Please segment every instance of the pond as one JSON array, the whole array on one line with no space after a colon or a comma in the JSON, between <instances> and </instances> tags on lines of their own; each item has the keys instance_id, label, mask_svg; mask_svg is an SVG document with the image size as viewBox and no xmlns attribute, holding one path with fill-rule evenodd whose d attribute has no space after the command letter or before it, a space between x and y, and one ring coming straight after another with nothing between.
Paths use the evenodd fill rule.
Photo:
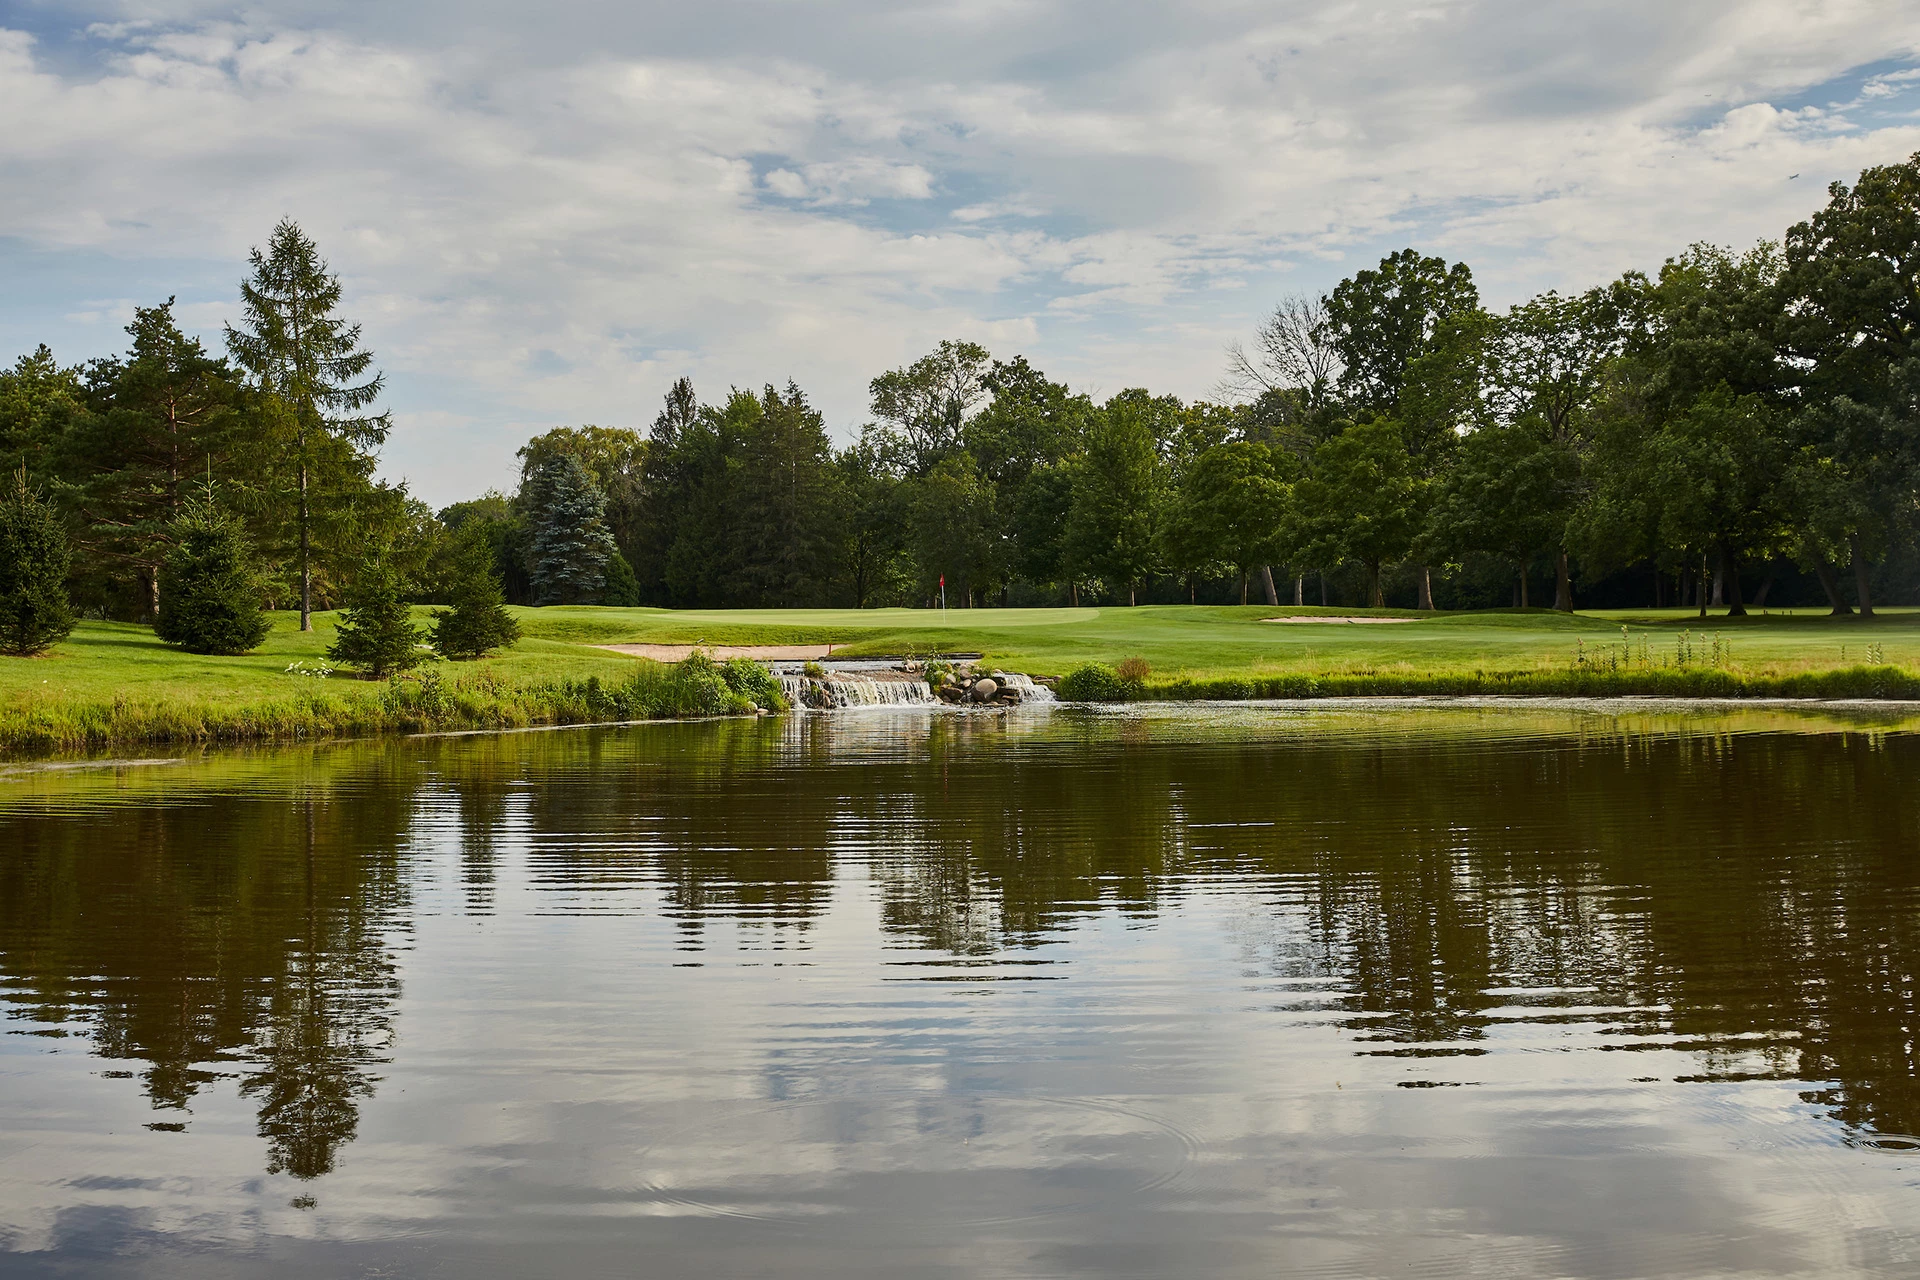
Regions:
<instances>
[{"instance_id":1,"label":"pond","mask_svg":"<svg viewBox=\"0 0 1920 1280\"><path fill-rule=\"evenodd\" d=\"M1844 708L1381 704L953 712L913 709L347 744L0 772L0 1273L9 1276L1671 1276L1916 1275L1920 1259L1920 740L1898 716Z\"/></svg>"}]
</instances>

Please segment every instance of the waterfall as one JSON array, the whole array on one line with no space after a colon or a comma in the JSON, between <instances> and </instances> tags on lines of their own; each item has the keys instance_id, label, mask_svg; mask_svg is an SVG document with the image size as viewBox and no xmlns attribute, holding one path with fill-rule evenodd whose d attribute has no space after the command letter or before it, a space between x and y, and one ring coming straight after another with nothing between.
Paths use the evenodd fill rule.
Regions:
<instances>
[{"instance_id":1,"label":"waterfall","mask_svg":"<svg viewBox=\"0 0 1920 1280\"><path fill-rule=\"evenodd\" d=\"M844 673L833 673L824 678L814 678L801 675L781 675L780 680L784 694L794 706L816 709L841 709L875 707L933 705L936 701L929 686L922 680L880 680Z\"/></svg>"},{"instance_id":2,"label":"waterfall","mask_svg":"<svg viewBox=\"0 0 1920 1280\"><path fill-rule=\"evenodd\" d=\"M1003 686L1018 690L1022 702L1051 702L1057 700L1053 690L1043 685L1038 684L1022 673L1004 672L992 672L992 678Z\"/></svg>"}]
</instances>

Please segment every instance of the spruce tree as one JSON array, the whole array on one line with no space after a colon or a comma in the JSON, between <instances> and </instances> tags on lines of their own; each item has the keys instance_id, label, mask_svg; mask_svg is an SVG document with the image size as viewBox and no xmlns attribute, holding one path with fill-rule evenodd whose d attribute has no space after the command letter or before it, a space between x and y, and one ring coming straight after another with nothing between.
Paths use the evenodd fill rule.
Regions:
<instances>
[{"instance_id":1,"label":"spruce tree","mask_svg":"<svg viewBox=\"0 0 1920 1280\"><path fill-rule=\"evenodd\" d=\"M348 607L337 624L337 636L326 657L344 666L362 668L370 678L378 679L390 673L410 669L424 659L417 647L424 634L413 625L409 608L403 598L398 577L381 556L368 561L356 575L347 597Z\"/></svg>"},{"instance_id":2,"label":"spruce tree","mask_svg":"<svg viewBox=\"0 0 1920 1280\"><path fill-rule=\"evenodd\" d=\"M236 520L218 508L210 495L191 502L169 528L172 547L160 571L159 610L154 629L161 641L198 654L239 655L255 649L265 638L271 625L261 605L262 587L254 567L253 551Z\"/></svg>"},{"instance_id":3,"label":"spruce tree","mask_svg":"<svg viewBox=\"0 0 1920 1280\"><path fill-rule=\"evenodd\" d=\"M604 521L605 498L581 463L572 455L559 455L544 461L530 478L523 495L529 508L533 530L528 565L537 604L572 604L597 602L605 583L606 564L615 554L615 542Z\"/></svg>"},{"instance_id":4,"label":"spruce tree","mask_svg":"<svg viewBox=\"0 0 1920 1280\"><path fill-rule=\"evenodd\" d=\"M388 414L364 415L381 393L383 374L367 376L373 354L359 349L360 327L334 314L342 293L338 277L330 274L313 241L289 218L275 227L265 252L255 248L251 254L252 275L240 286L246 313L243 328L227 327L226 340L232 357L285 412L290 457L298 486L297 529L302 631L311 631L313 489L317 472L367 461L366 452L383 442L391 426Z\"/></svg>"},{"instance_id":5,"label":"spruce tree","mask_svg":"<svg viewBox=\"0 0 1920 1280\"><path fill-rule=\"evenodd\" d=\"M75 624L65 585L71 554L57 514L38 494L27 487L24 465L9 493L0 503L0 651L15 656L31 656L42 652L70 634Z\"/></svg>"},{"instance_id":6,"label":"spruce tree","mask_svg":"<svg viewBox=\"0 0 1920 1280\"><path fill-rule=\"evenodd\" d=\"M506 609L503 585L494 567L490 544L479 535L467 537L455 569L456 579L452 592L451 608L435 611L432 644L441 657L454 660L478 659L495 649L513 645L520 637L520 627Z\"/></svg>"}]
</instances>

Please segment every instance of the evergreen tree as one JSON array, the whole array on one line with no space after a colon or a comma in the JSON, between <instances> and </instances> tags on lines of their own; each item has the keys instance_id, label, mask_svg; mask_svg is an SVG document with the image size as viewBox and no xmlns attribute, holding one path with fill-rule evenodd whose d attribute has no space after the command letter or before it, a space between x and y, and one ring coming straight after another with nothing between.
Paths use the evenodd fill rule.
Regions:
<instances>
[{"instance_id":1,"label":"evergreen tree","mask_svg":"<svg viewBox=\"0 0 1920 1280\"><path fill-rule=\"evenodd\" d=\"M802 391L790 381L783 392L767 384L754 412L743 416L728 524L740 571L727 603L765 607L796 607L822 598L830 577L835 529L833 451L820 413L808 404Z\"/></svg>"},{"instance_id":2,"label":"evergreen tree","mask_svg":"<svg viewBox=\"0 0 1920 1280\"><path fill-rule=\"evenodd\" d=\"M600 600L603 605L618 607L636 607L641 604L639 583L630 564L625 557L616 551L606 563Z\"/></svg>"},{"instance_id":3,"label":"evergreen tree","mask_svg":"<svg viewBox=\"0 0 1920 1280\"><path fill-rule=\"evenodd\" d=\"M604 521L605 498L577 457L558 453L545 460L531 476L523 492L532 526L528 565L537 604L575 604L597 602L604 584L606 565L617 549Z\"/></svg>"},{"instance_id":4,"label":"evergreen tree","mask_svg":"<svg viewBox=\"0 0 1920 1280\"><path fill-rule=\"evenodd\" d=\"M347 597L348 607L338 623L336 640L326 653L328 658L342 665L364 669L371 679L416 666L424 659L417 647L424 634L412 624L410 610L402 597L400 580L382 556L368 561L355 576Z\"/></svg>"},{"instance_id":5,"label":"evergreen tree","mask_svg":"<svg viewBox=\"0 0 1920 1280\"><path fill-rule=\"evenodd\" d=\"M313 241L289 218L276 225L264 254L258 247L251 252L252 276L240 286L246 315L243 329L226 328L226 342L233 358L284 411L284 427L297 488L297 551L302 631L311 631L313 491L315 482L343 474L365 476L370 470L367 451L383 442L391 426L388 414L364 415L381 393L383 374L367 376L373 354L359 349L360 328L335 314L342 293L338 277L330 274Z\"/></svg>"},{"instance_id":6,"label":"evergreen tree","mask_svg":"<svg viewBox=\"0 0 1920 1280\"><path fill-rule=\"evenodd\" d=\"M443 658L462 660L481 657L496 649L513 645L520 637L520 627L506 609L502 582L494 569L492 549L483 528L474 525L473 532L463 537L451 597L451 608L435 611L432 645Z\"/></svg>"},{"instance_id":7,"label":"evergreen tree","mask_svg":"<svg viewBox=\"0 0 1920 1280\"><path fill-rule=\"evenodd\" d=\"M81 369L60 367L47 345L41 344L32 354L19 357L10 369L0 369L0 457L1 475L10 476L25 465L30 479L37 483L56 479L59 440L88 413Z\"/></svg>"},{"instance_id":8,"label":"evergreen tree","mask_svg":"<svg viewBox=\"0 0 1920 1280\"><path fill-rule=\"evenodd\" d=\"M28 489L24 465L16 478L12 493L0 502L0 651L15 656L37 655L69 635L75 624L65 585L70 559L68 543L56 513L35 491Z\"/></svg>"},{"instance_id":9,"label":"evergreen tree","mask_svg":"<svg viewBox=\"0 0 1920 1280\"><path fill-rule=\"evenodd\" d=\"M189 504L172 523L168 534L172 547L159 574L159 608L154 629L161 641L198 654L239 655L258 647L271 628L261 604L261 586L253 564L253 553L237 521L220 510L209 495Z\"/></svg>"},{"instance_id":10,"label":"evergreen tree","mask_svg":"<svg viewBox=\"0 0 1920 1280\"><path fill-rule=\"evenodd\" d=\"M126 358L95 361L88 370L89 395L97 410L76 422L64 441L66 467L89 555L138 576L149 618L159 615L162 570L201 467L225 456L233 445L242 391L229 374L225 361L208 356L198 340L184 335L172 319L172 299L156 307L135 309L134 321L125 329L134 341Z\"/></svg>"}]
</instances>

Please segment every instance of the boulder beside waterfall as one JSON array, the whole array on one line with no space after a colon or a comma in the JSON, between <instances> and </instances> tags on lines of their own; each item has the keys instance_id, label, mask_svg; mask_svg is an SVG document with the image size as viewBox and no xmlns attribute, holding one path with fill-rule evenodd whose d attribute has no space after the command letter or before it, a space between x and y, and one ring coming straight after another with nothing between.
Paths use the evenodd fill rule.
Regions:
<instances>
[{"instance_id":1,"label":"boulder beside waterfall","mask_svg":"<svg viewBox=\"0 0 1920 1280\"><path fill-rule=\"evenodd\" d=\"M954 667L938 662L930 673L924 664L910 661L888 670L831 670L812 675L790 672L779 675L784 694L795 707L819 710L946 704L1004 707L1029 702L1053 701L1053 692L1022 673L997 670L982 674L964 663Z\"/></svg>"}]
</instances>

